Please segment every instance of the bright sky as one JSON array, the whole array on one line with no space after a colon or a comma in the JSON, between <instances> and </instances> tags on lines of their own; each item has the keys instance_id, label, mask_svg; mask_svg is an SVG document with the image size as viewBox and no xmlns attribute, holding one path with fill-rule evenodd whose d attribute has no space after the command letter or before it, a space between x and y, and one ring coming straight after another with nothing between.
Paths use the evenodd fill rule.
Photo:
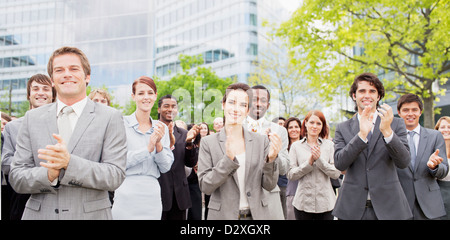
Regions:
<instances>
[{"instance_id":1,"label":"bright sky","mask_svg":"<svg viewBox=\"0 0 450 240\"><path fill-rule=\"evenodd\" d=\"M282 0L278 1L287 9L288 9L289 13L291 13L297 9L302 1L303 0Z\"/></svg>"}]
</instances>

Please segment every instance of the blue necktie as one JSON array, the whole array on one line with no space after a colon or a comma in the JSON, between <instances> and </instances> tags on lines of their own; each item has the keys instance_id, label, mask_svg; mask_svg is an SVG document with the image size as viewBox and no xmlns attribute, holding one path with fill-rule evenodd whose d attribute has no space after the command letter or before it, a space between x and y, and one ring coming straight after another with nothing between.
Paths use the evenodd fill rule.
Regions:
<instances>
[{"instance_id":1,"label":"blue necktie","mask_svg":"<svg viewBox=\"0 0 450 240\"><path fill-rule=\"evenodd\" d=\"M413 138L414 138L415 131L414 133L414 131L409 131L409 136L410 136L409 140L409 144L411 160L411 164L414 170L415 161L416 157L416 150Z\"/></svg>"}]
</instances>

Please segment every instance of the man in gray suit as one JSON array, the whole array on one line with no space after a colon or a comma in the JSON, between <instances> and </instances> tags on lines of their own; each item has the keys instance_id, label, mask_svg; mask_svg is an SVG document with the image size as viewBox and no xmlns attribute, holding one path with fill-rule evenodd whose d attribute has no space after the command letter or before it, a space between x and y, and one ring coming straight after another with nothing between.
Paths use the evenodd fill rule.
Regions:
<instances>
[{"instance_id":1,"label":"man in gray suit","mask_svg":"<svg viewBox=\"0 0 450 240\"><path fill-rule=\"evenodd\" d=\"M279 175L286 175L289 168L289 157L287 149L288 145L288 139L287 130L283 127L266 119L264 117L270 105L270 93L267 88L261 85L256 85L252 87L252 104L250 108L248 116L244 122L244 127L249 131L261 134L267 134L271 132L278 135L282 141L282 147L278 155L279 163ZM264 189L263 191L267 196L269 206L273 215L273 219L285 219L283 208L286 204L281 202L282 197L280 187L277 185L274 189L269 192Z\"/></svg>"},{"instance_id":2,"label":"man in gray suit","mask_svg":"<svg viewBox=\"0 0 450 240\"><path fill-rule=\"evenodd\" d=\"M27 81L27 98L29 102L29 109L35 109L44 105L52 103L56 100L56 91L49 77L42 74L35 74ZM4 132L4 144L2 148L2 173L8 178L10 167L16 148L16 139L24 117L22 117L8 123L5 127ZM24 211L25 205L29 198L29 194L16 194L11 187L7 180L7 196L1 196L9 199L3 204L8 204L5 209L9 209L9 216L4 220L20 220Z\"/></svg>"},{"instance_id":3,"label":"man in gray suit","mask_svg":"<svg viewBox=\"0 0 450 240\"><path fill-rule=\"evenodd\" d=\"M434 219L438 219L446 214L437 179L441 179L448 175L448 166L445 143L442 134L436 130L424 128L418 123L423 110L423 103L419 96L412 94L405 94L398 101L397 107L399 116L404 120L408 134L408 140L411 157L411 163L406 169L397 169L401 184L407 198L413 214L413 219L417 220Z\"/></svg>"},{"instance_id":4,"label":"man in gray suit","mask_svg":"<svg viewBox=\"0 0 450 240\"><path fill-rule=\"evenodd\" d=\"M11 185L16 192L32 194L26 205L22 219L111 219L111 203L108 196L108 191L114 191L124 181L127 149L125 131L121 113L114 109L94 102L86 97L86 87L90 80L90 67L87 58L80 49L69 47L62 47L54 52L49 60L48 71L57 92L57 102L28 111L25 116L17 138L16 150L11 167L9 178Z\"/></svg>"},{"instance_id":5,"label":"man in gray suit","mask_svg":"<svg viewBox=\"0 0 450 240\"><path fill-rule=\"evenodd\" d=\"M355 108L357 112L354 117L338 125L335 134L335 167L342 171L346 171L343 184L339 192L333 215L341 219L348 220L403 219L410 219L412 215L406 198L400 184L396 168L406 168L410 162L410 157L404 121L393 116L392 108L386 104L379 106L379 102L384 96L384 89L383 85L376 75L369 73L363 73L355 78L350 91L350 95L356 104Z\"/></svg>"}]
</instances>

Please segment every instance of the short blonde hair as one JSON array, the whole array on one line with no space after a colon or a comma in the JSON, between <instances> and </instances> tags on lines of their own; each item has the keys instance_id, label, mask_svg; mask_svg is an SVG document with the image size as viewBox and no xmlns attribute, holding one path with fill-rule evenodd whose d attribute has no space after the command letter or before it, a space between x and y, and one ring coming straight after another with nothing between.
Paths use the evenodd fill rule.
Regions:
<instances>
[{"instance_id":1,"label":"short blonde hair","mask_svg":"<svg viewBox=\"0 0 450 240\"><path fill-rule=\"evenodd\" d=\"M88 97L92 100L95 96L97 93L103 96L107 101L107 105L110 106L111 98L109 94L106 90L102 89L96 89L92 91L91 91Z\"/></svg>"}]
</instances>

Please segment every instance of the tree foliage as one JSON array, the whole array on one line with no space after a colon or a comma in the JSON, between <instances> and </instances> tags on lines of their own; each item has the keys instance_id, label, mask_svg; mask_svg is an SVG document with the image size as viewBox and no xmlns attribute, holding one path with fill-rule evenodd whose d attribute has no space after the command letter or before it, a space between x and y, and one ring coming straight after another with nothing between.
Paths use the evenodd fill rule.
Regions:
<instances>
[{"instance_id":1,"label":"tree foliage","mask_svg":"<svg viewBox=\"0 0 450 240\"><path fill-rule=\"evenodd\" d=\"M418 94L423 98L425 107L424 116L424 126L429 127L434 126L434 107L433 103L438 95L444 94L446 90L439 90L433 86L445 84L450 74L449 52L450 46L449 32L450 28L450 2L446 0L370 0L360 1L342 0L338 1L324 0L309 0L303 2L302 6L294 13L290 19L282 24L276 33L287 40L291 50L292 61L308 80L310 87L316 90L319 96L330 101L338 91L334 91L340 87L348 89L355 76L363 72L372 72L379 75L383 80L386 90L399 94L410 92Z\"/></svg>"},{"instance_id":2,"label":"tree foliage","mask_svg":"<svg viewBox=\"0 0 450 240\"><path fill-rule=\"evenodd\" d=\"M158 119L158 100L162 97L168 94L175 96L178 101L178 119L184 120L187 124L205 122L209 124L213 122L214 118L223 116L221 101L226 88L234 81L228 78L224 79L219 77L210 68L199 66L204 63L202 55L193 56L180 55L179 58L182 71L173 76L170 80L166 81L161 80L157 77L154 78L157 88L157 99L152 109L151 116L154 119ZM124 115L129 115L135 111L136 105L131 99L124 108Z\"/></svg>"}]
</instances>

